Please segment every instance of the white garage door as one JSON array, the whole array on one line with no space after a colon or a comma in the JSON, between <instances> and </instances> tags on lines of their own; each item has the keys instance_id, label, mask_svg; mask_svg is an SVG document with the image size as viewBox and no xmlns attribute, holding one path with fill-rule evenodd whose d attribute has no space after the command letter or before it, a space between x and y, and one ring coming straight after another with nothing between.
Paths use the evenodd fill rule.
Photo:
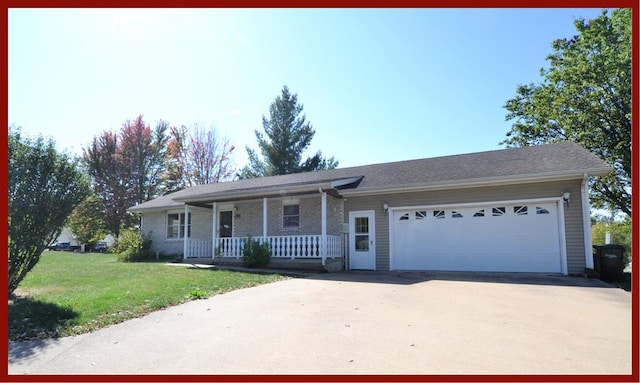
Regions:
<instances>
[{"instance_id":1,"label":"white garage door","mask_svg":"<svg viewBox=\"0 0 640 383\"><path fill-rule=\"evenodd\" d=\"M544 272L561 273L562 269L557 203L522 203L486 205L471 207L420 208L392 210L391 216L392 224L392 268L398 270L492 271L517 272Z\"/></svg>"}]
</instances>

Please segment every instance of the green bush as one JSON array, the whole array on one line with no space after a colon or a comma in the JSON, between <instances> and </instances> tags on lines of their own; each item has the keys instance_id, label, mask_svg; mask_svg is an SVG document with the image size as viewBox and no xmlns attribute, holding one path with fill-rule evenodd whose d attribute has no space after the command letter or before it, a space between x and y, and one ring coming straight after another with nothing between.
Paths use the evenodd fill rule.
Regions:
<instances>
[{"instance_id":1,"label":"green bush","mask_svg":"<svg viewBox=\"0 0 640 383\"><path fill-rule=\"evenodd\" d=\"M250 268L254 268L261 267L267 265L270 261L271 256L271 252L267 243L262 244L258 241L254 240L250 237L244 241L243 255L242 260L242 264L246 267Z\"/></svg>"},{"instance_id":2,"label":"green bush","mask_svg":"<svg viewBox=\"0 0 640 383\"><path fill-rule=\"evenodd\" d=\"M138 230L124 230L116 241L113 251L117 254L118 261L125 262L134 262L147 261L155 258L150 249L151 245L151 240L147 238Z\"/></svg>"}]
</instances>

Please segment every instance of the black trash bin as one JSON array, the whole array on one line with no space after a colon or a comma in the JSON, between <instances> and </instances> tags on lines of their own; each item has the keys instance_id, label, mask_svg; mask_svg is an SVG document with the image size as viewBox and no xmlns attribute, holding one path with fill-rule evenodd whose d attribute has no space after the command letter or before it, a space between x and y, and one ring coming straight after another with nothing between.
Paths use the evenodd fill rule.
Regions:
<instances>
[{"instance_id":1,"label":"black trash bin","mask_svg":"<svg viewBox=\"0 0 640 383\"><path fill-rule=\"evenodd\" d=\"M616 244L607 244L603 245L594 245L594 270L599 273L601 279L608 282L617 280L621 278L625 267L624 260L624 253L625 249L624 246Z\"/></svg>"}]
</instances>

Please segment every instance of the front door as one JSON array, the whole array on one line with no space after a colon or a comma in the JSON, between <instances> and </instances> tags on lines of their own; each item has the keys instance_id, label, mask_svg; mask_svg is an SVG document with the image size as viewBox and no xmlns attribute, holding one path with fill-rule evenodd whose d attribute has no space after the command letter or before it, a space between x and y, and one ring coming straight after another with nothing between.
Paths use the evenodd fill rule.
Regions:
<instances>
[{"instance_id":1,"label":"front door","mask_svg":"<svg viewBox=\"0 0 640 383\"><path fill-rule=\"evenodd\" d=\"M230 211L219 211L219 222L218 226L219 230L218 236L221 238L228 238L233 236L233 211L229 210Z\"/></svg>"},{"instance_id":2,"label":"front door","mask_svg":"<svg viewBox=\"0 0 640 383\"><path fill-rule=\"evenodd\" d=\"M350 250L349 254L350 264L350 269L375 270L375 238L374 211L364 211L360 212L349 212L349 233Z\"/></svg>"}]
</instances>

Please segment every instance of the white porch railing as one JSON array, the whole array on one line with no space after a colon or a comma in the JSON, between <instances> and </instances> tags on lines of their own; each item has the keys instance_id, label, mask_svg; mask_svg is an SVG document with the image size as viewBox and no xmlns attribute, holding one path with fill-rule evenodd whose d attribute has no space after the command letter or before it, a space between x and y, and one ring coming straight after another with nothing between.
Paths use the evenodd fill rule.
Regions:
<instances>
[{"instance_id":1,"label":"white porch railing","mask_svg":"<svg viewBox=\"0 0 640 383\"><path fill-rule=\"evenodd\" d=\"M213 258L213 249L211 240L207 240L193 239L189 238L187 244L187 258Z\"/></svg>"},{"instance_id":2,"label":"white porch railing","mask_svg":"<svg viewBox=\"0 0 640 383\"><path fill-rule=\"evenodd\" d=\"M254 240L264 243L268 243L273 258L288 258L292 259L301 258L314 258L323 259L322 244L322 235L294 235L292 236L280 236L254 237ZM214 241L215 256L225 258L239 258L243 256L243 249L246 237L230 237L228 238L216 238ZM326 252L326 258L337 258L342 256L342 240L340 236L327 235Z\"/></svg>"},{"instance_id":3,"label":"white porch railing","mask_svg":"<svg viewBox=\"0 0 640 383\"><path fill-rule=\"evenodd\" d=\"M322 235L297 235L293 236L280 236L254 237L254 239L262 243L268 243L272 254L272 258L288 258L292 259L301 258L313 258L322 259ZM216 238L214 241L188 238L186 258L213 258L214 256L225 258L241 258L243 255L243 250L246 237L230 237L226 238ZM327 235L326 254L326 258L337 258L342 256L342 240L340 236Z\"/></svg>"}]
</instances>

